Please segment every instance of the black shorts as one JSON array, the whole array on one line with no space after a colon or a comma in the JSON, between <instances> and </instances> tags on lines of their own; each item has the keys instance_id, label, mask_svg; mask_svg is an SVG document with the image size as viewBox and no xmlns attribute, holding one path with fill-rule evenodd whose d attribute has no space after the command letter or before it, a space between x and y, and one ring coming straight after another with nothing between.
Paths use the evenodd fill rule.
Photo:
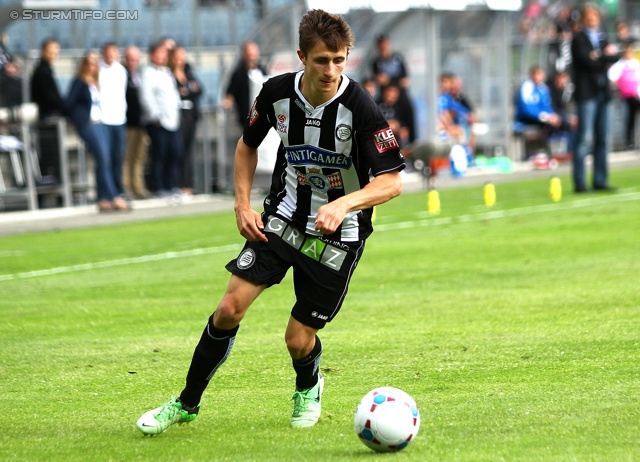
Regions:
<instances>
[{"instance_id":1,"label":"black shorts","mask_svg":"<svg viewBox=\"0 0 640 462\"><path fill-rule=\"evenodd\" d=\"M226 269L237 276L257 284L266 284L268 287L281 282L289 268L293 267L293 274L296 302L291 312L292 316L301 323L320 330L336 316L345 298L350 280L364 249L364 242L348 243L332 241L306 235L277 217L264 214L263 218L268 241L247 242L237 258L227 264Z\"/></svg>"}]
</instances>

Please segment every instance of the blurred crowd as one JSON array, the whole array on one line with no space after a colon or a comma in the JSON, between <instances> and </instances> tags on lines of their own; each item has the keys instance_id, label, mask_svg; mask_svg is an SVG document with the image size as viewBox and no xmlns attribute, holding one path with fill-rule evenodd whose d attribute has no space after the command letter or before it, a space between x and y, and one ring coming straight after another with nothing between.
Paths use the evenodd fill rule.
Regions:
<instances>
[{"instance_id":1,"label":"blurred crowd","mask_svg":"<svg viewBox=\"0 0 640 462\"><path fill-rule=\"evenodd\" d=\"M40 58L30 78L31 100L38 105L40 122L38 129L41 185L60 182L57 119L64 117L71 121L93 157L96 165L96 200L100 211L127 211L131 209L131 200L157 197L178 201L188 199L193 192L193 164L191 155L199 114L199 102L203 89L184 49L169 38L162 38L149 47L146 65L140 66L142 52L134 46L127 47L121 55L116 43L106 43L98 53L90 52L83 56L68 90L61 92L56 82L54 67L60 47L54 39L45 40L41 45ZM625 138L628 149L635 149L635 116L639 107L640 63L635 56L628 24L620 20L610 25L602 22L599 7L589 4L577 9L568 4L548 6L541 0L533 0L523 11L521 31L537 39L548 41L547 61L533 66L514 96L514 132L532 127L542 130L546 137L563 140L562 158L573 162L575 192L587 192L583 160L591 152L594 157L593 189L609 189L606 160L608 146L609 102L614 91L626 102ZM381 34L375 38L376 51L361 79L390 125L404 152L409 156L419 143L408 69L402 54L394 50L389 35ZM482 124L473 104L464 92L462 78L446 70L439 76L438 117L437 126L438 138L450 148L451 169L458 171L473 163L476 152L476 136ZM235 111L238 126L243 126L251 104L251 84L264 82L267 73L261 62L258 44L247 42L242 46L237 65L227 78L222 108ZM0 42L0 108L22 104L22 74L20 61L10 56L5 35ZM607 25L613 32L608 40Z\"/></svg>"},{"instance_id":2,"label":"blurred crowd","mask_svg":"<svg viewBox=\"0 0 640 462\"><path fill-rule=\"evenodd\" d=\"M187 61L187 51L170 38L164 38L153 43L148 49L148 64L140 67L141 51L135 46L126 47L122 57L116 43L106 43L98 53L88 51L79 61L76 72L67 91L61 91L55 77L55 64L61 48L55 39L46 39L41 44L40 57L29 80L31 99L38 107L38 141L39 173L36 178L40 185L54 185L61 182L58 121L64 116L71 122L93 158L96 168L96 200L99 211L130 211L132 199L156 197L177 201L188 199L193 193L193 172L191 154L199 112L199 102L203 89L193 69ZM1 51L0 88L0 107L12 107L22 103L22 77L19 65L3 47Z\"/></svg>"}]
</instances>

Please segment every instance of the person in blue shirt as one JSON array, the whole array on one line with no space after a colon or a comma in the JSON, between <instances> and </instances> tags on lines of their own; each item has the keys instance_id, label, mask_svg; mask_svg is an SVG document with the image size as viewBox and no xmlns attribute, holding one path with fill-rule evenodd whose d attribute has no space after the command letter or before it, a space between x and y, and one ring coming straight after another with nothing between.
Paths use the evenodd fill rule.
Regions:
<instances>
[{"instance_id":1,"label":"person in blue shirt","mask_svg":"<svg viewBox=\"0 0 640 462\"><path fill-rule=\"evenodd\" d=\"M560 127L562 123L562 119L553 109L550 88L545 84L546 76L544 70L539 66L533 66L530 71L530 77L522 83L516 97L516 113L515 120L526 125L536 125L552 129Z\"/></svg>"},{"instance_id":2,"label":"person in blue shirt","mask_svg":"<svg viewBox=\"0 0 640 462\"><path fill-rule=\"evenodd\" d=\"M464 105L453 97L451 91L455 77L452 73L445 72L440 77L440 93L437 101L439 121L439 130L442 138L463 144L468 143L471 111Z\"/></svg>"}]
</instances>

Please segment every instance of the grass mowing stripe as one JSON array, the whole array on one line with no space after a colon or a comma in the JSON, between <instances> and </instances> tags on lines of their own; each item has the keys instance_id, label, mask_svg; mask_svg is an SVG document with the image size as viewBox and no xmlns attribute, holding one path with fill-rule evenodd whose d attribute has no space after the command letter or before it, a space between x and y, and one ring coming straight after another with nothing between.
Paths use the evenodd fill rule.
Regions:
<instances>
[{"instance_id":1,"label":"grass mowing stripe","mask_svg":"<svg viewBox=\"0 0 640 462\"><path fill-rule=\"evenodd\" d=\"M586 207L603 204L640 199L640 193L634 192L611 196L581 200L562 204L547 204L535 206L493 211L475 214L468 214L455 217L446 217L426 220L416 220L385 224L375 226L376 231L387 231L405 229L410 229L417 226L438 226L450 224L502 218L522 215L547 212ZM239 243L220 247L199 248L178 252L172 252L99 262L59 267L13 274L0 275L0 282L19 279L23 279L88 270L165 260L237 250L241 247Z\"/></svg>"},{"instance_id":2,"label":"grass mowing stripe","mask_svg":"<svg viewBox=\"0 0 640 462\"><path fill-rule=\"evenodd\" d=\"M376 225L375 231L385 231L405 229L410 229L417 226L437 226L449 224L502 218L539 213L556 211L593 206L625 201L636 200L640 198L640 193L634 192L599 198L588 199L560 204L549 204L511 209L491 211L475 214L469 214L451 217L407 221Z\"/></svg>"},{"instance_id":3,"label":"grass mowing stripe","mask_svg":"<svg viewBox=\"0 0 640 462\"><path fill-rule=\"evenodd\" d=\"M107 268L132 264L174 259L209 254L219 253L229 251L239 250L241 246L238 244L217 247L199 248L177 252L169 252L158 254L92 263L58 267L21 273L13 274L0 275L0 282L11 280L32 278L36 277L75 272L103 268Z\"/></svg>"}]
</instances>

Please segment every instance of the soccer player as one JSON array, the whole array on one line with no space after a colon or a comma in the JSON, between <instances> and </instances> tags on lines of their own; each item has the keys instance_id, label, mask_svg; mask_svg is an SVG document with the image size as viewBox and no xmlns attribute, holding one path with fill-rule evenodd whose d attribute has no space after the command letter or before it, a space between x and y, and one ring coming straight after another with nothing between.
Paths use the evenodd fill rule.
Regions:
<instances>
[{"instance_id":1,"label":"soccer player","mask_svg":"<svg viewBox=\"0 0 640 462\"><path fill-rule=\"evenodd\" d=\"M212 377L227 358L234 344L241 320L254 300L268 287L280 282L292 266L296 298L285 333L285 340L296 375L296 388L293 395L292 427L311 427L319 420L324 379L318 370L323 347L316 333L336 316L344 300L351 277L363 252L366 238L373 232L371 220L373 206L389 200L401 193L400 171L406 166L392 131L367 91L342 73L354 39L349 26L341 17L319 10L310 10L300 22L298 56L304 66L302 71L274 77L267 81L252 106L235 153L235 209L237 225L246 242L238 257L226 265L232 275L225 293L206 326L194 353L186 379L186 386L179 397L141 416L136 425L141 432L151 435L161 433L173 424L192 421L197 416L202 395ZM257 161L257 148L272 127L281 139L269 194L264 201L264 212L260 214L251 208L250 193Z\"/></svg>"}]
</instances>

